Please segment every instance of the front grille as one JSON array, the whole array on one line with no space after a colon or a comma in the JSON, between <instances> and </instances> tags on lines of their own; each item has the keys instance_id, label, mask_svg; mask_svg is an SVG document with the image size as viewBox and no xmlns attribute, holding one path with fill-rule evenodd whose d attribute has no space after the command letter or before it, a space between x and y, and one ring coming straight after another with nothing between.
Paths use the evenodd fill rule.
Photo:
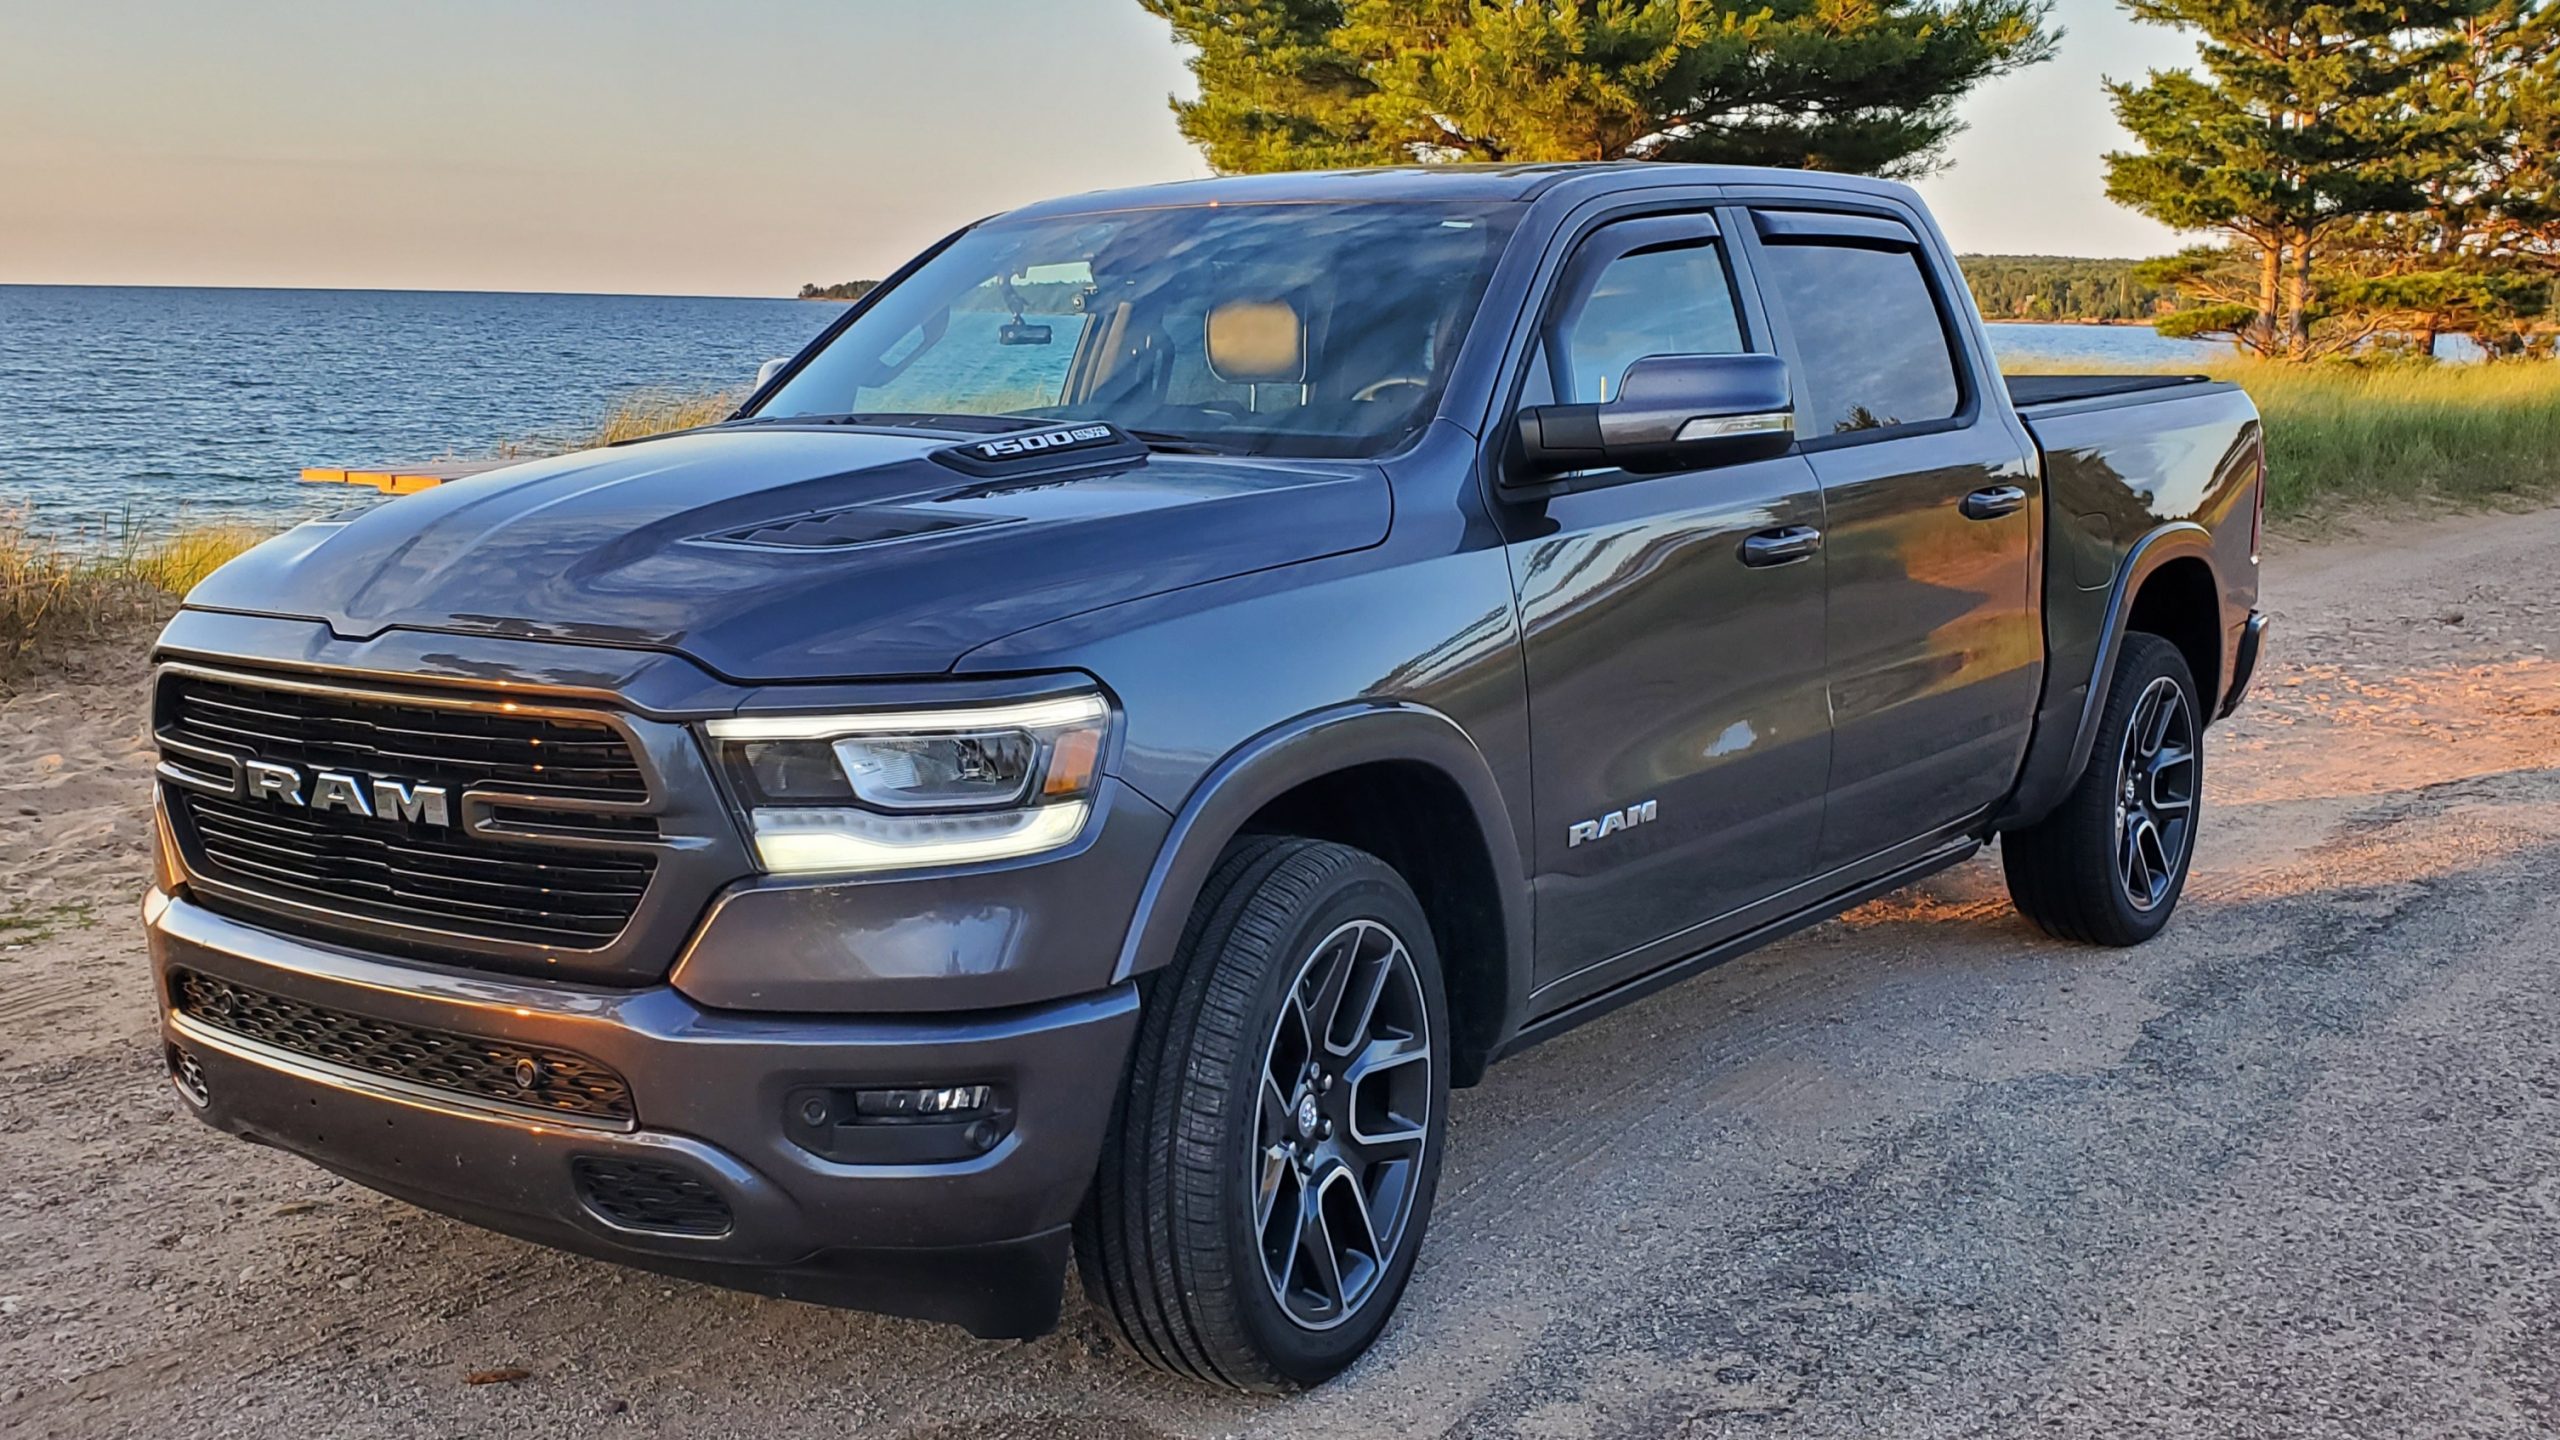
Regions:
<instances>
[{"instance_id":1,"label":"front grille","mask_svg":"<svg viewBox=\"0 0 2560 1440\"><path fill-rule=\"evenodd\" d=\"M571 1052L388 1022L297 1001L180 968L169 976L173 1002L180 1013L211 1028L300 1056L436 1090L524 1107L602 1120L630 1122L635 1114L626 1082L606 1065Z\"/></svg>"},{"instance_id":2,"label":"front grille","mask_svg":"<svg viewBox=\"0 0 2560 1440\"><path fill-rule=\"evenodd\" d=\"M599 949L620 934L644 895L655 861L647 854L447 838L429 829L345 814L290 809L171 789L169 807L200 875L268 897L406 926L569 949Z\"/></svg>"},{"instance_id":3,"label":"front grille","mask_svg":"<svg viewBox=\"0 0 2560 1440\"><path fill-rule=\"evenodd\" d=\"M717 1236L727 1233L733 1224L728 1204L711 1186L677 1166L652 1162L580 1156L571 1165L582 1199L595 1212L625 1228L695 1236Z\"/></svg>"},{"instance_id":4,"label":"front grille","mask_svg":"<svg viewBox=\"0 0 2560 1440\"><path fill-rule=\"evenodd\" d=\"M507 791L586 799L634 801L647 798L647 780L622 733L601 721L429 704L222 679L180 671L166 678L158 717L162 735L229 753L252 755L312 769L340 768L434 781L476 783Z\"/></svg>"},{"instance_id":5,"label":"front grille","mask_svg":"<svg viewBox=\"0 0 2560 1440\"><path fill-rule=\"evenodd\" d=\"M467 940L507 942L557 951L600 951L622 934L647 892L658 858L647 849L606 849L552 841L599 840L642 847L659 836L649 815L547 808L547 798L636 802L648 798L647 780L623 732L599 720L469 709L208 676L180 669L165 675L157 707L157 732L181 768L200 769L186 747L289 765L306 774L330 768L442 785L458 800L468 788L495 788L528 800L489 807L490 820L536 838L518 841L400 819L239 798L184 784L163 786L169 817L190 868L228 903L298 927L344 933L372 921Z\"/></svg>"}]
</instances>

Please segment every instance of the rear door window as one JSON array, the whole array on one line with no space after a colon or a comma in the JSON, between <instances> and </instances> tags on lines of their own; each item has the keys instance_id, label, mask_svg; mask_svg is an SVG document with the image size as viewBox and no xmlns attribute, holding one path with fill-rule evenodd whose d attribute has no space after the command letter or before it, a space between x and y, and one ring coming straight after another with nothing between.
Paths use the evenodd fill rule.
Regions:
<instances>
[{"instance_id":1,"label":"rear door window","mask_svg":"<svg viewBox=\"0 0 2560 1440\"><path fill-rule=\"evenodd\" d=\"M1808 439L1947 420L1958 412L1962 398L1950 340L1917 250L1790 236L1763 243L1760 267L1765 282L1792 332L1810 413L1799 418L1799 431Z\"/></svg>"}]
</instances>

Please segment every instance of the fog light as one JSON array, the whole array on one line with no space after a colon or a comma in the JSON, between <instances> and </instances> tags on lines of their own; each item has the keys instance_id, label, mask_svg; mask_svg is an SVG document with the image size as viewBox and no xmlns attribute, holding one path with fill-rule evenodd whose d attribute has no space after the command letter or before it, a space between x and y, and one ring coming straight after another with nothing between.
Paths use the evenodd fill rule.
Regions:
<instances>
[{"instance_id":1,"label":"fog light","mask_svg":"<svg viewBox=\"0 0 2560 1440\"><path fill-rule=\"evenodd\" d=\"M863 1089L855 1092L855 1115L862 1121L892 1121L901 1119L956 1120L976 1117L988 1108L992 1090L986 1085L906 1089Z\"/></svg>"},{"instance_id":2,"label":"fog light","mask_svg":"<svg viewBox=\"0 0 2560 1440\"><path fill-rule=\"evenodd\" d=\"M934 1164L970 1160L997 1149L1013 1131L1013 1106L1007 1094L989 1083L940 1086L814 1088L795 1091L784 1100L783 1123L786 1134L804 1149L831 1160L855 1164Z\"/></svg>"}]
</instances>

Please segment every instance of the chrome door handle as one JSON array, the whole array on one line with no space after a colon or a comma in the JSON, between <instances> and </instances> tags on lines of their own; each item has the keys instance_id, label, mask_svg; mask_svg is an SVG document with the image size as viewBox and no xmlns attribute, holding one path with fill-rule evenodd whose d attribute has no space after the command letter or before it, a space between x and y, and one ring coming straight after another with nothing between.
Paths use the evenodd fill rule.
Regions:
<instances>
[{"instance_id":1,"label":"chrome door handle","mask_svg":"<svg viewBox=\"0 0 2560 1440\"><path fill-rule=\"evenodd\" d=\"M2013 485L2003 485L1976 490L1963 498L1960 509L1968 519L1987 520L2006 516L2024 508L2028 495L2023 488Z\"/></svg>"},{"instance_id":2,"label":"chrome door handle","mask_svg":"<svg viewBox=\"0 0 2560 1440\"><path fill-rule=\"evenodd\" d=\"M1745 565L1760 568L1779 566L1809 558L1819 552L1822 544L1822 532L1810 526L1795 526L1758 533L1747 537L1740 546L1740 558Z\"/></svg>"}]
</instances>

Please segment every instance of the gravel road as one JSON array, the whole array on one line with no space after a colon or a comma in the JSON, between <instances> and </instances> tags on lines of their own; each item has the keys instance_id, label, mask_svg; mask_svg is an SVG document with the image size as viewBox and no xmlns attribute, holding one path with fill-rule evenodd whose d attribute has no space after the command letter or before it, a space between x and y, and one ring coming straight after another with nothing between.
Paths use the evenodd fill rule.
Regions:
<instances>
[{"instance_id":1,"label":"gravel road","mask_svg":"<svg viewBox=\"0 0 2560 1440\"><path fill-rule=\"evenodd\" d=\"M2281 545L2269 559L2275 647L2252 706L2210 734L2206 835L2182 914L2159 941L2122 953L2047 942L2009 911L1988 856L1526 1054L1457 1100L1440 1208L1402 1315L1370 1359L1316 1395L1249 1401L1174 1384L1117 1355L1079 1301L1055 1336L1022 1344L678 1284L504 1240L369 1194L293 1159L220 1138L179 1115L159 1076L134 913L146 777L133 656L96 656L82 679L0 705L0 1141L0 1434L410 1436L510 1433L960 1437L1349 1436L2522 1435L2560 1432L2560 664L2560 510L2452 521L2376 541Z\"/></svg>"}]
</instances>

